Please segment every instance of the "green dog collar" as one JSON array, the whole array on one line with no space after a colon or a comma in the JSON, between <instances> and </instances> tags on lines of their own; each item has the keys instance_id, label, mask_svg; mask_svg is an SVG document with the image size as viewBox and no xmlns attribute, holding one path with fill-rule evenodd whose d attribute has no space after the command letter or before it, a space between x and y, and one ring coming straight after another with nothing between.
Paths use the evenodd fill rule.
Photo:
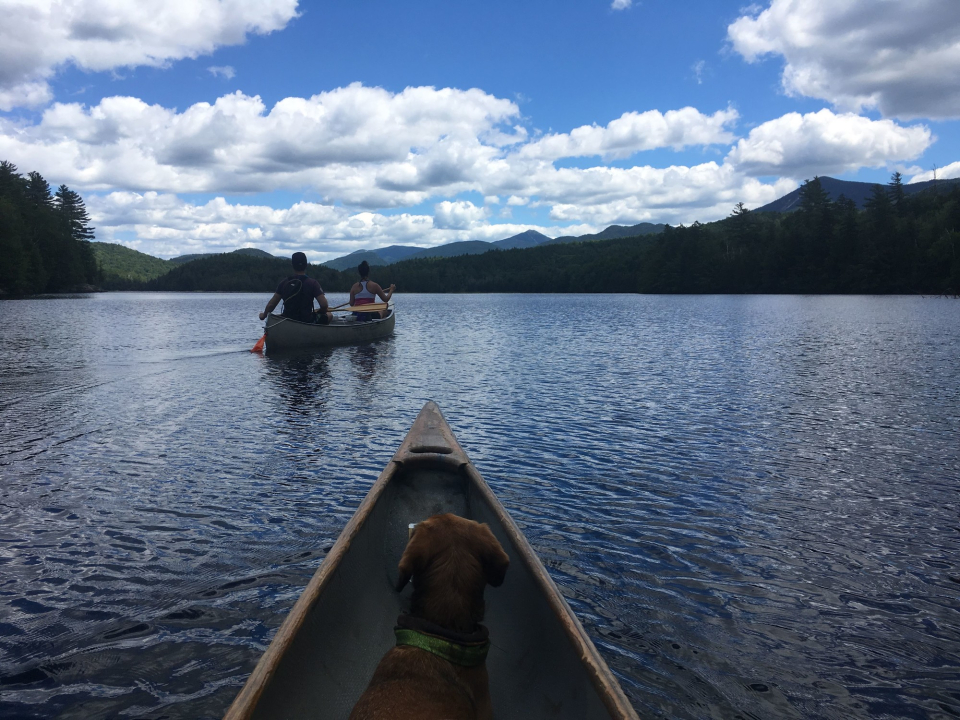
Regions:
<instances>
[{"instance_id":1,"label":"green dog collar","mask_svg":"<svg viewBox=\"0 0 960 720\"><path fill-rule=\"evenodd\" d=\"M460 644L432 635L405 628L395 627L396 645L415 647L431 653L460 666L473 667L480 665L485 661L490 645L489 641L469 644Z\"/></svg>"}]
</instances>

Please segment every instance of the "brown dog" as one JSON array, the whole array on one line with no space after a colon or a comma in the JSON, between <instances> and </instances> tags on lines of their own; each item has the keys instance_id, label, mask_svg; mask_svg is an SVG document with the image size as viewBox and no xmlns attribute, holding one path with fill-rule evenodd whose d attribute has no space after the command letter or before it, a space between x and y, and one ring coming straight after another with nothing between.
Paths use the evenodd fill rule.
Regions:
<instances>
[{"instance_id":1,"label":"brown dog","mask_svg":"<svg viewBox=\"0 0 960 720\"><path fill-rule=\"evenodd\" d=\"M486 628L479 624L484 614L484 589L486 584L500 586L510 561L488 526L450 514L432 516L417 525L399 564L398 592L412 579L414 587L410 615L401 615L396 631L398 644L382 658L370 683L351 713L350 720L412 720L416 719L485 720L492 718L488 676L484 660L488 645Z\"/></svg>"}]
</instances>

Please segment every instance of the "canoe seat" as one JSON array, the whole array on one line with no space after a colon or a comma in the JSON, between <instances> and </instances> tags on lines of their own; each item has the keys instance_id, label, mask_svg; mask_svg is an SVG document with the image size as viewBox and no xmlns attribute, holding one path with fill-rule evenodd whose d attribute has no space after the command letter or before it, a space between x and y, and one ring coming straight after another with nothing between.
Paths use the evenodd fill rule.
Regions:
<instances>
[{"instance_id":1,"label":"canoe seat","mask_svg":"<svg viewBox=\"0 0 960 720\"><path fill-rule=\"evenodd\" d=\"M418 444L410 448L410 452L415 453L426 453L449 454L453 452L452 448L447 445L438 443L436 444L430 443L432 444Z\"/></svg>"}]
</instances>

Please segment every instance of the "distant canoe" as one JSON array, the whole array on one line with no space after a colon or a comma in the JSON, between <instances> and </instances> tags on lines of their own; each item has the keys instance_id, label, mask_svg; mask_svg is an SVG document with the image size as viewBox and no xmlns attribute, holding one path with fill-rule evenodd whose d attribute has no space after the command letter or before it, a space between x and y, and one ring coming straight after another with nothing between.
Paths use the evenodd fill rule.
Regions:
<instances>
[{"instance_id":1,"label":"distant canoe","mask_svg":"<svg viewBox=\"0 0 960 720\"><path fill-rule=\"evenodd\" d=\"M487 660L494 716L500 720L546 718L638 720L617 682L516 524L460 447L436 404L428 401L394 457L368 493L300 597L225 716L225 720L263 720L275 718L321 718L328 720L346 719L371 678L380 658L395 644L394 625L412 590L409 584L403 593L396 593L397 566L408 539L408 525L447 511L488 524L512 560L502 587L486 589L486 624L492 644Z\"/></svg>"},{"instance_id":2,"label":"distant canoe","mask_svg":"<svg viewBox=\"0 0 960 720\"><path fill-rule=\"evenodd\" d=\"M392 308L387 318L367 321L357 321L351 316L345 318L337 317L328 325L304 323L273 314L268 315L265 327L265 343L267 352L298 350L328 346L354 344L366 342L388 336L394 332L396 311Z\"/></svg>"}]
</instances>

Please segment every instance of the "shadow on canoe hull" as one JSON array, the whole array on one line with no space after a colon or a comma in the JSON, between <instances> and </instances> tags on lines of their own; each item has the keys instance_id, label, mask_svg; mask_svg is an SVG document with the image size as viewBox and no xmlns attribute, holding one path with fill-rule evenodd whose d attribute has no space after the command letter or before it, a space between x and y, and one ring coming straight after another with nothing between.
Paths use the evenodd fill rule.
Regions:
<instances>
[{"instance_id":1,"label":"shadow on canoe hull","mask_svg":"<svg viewBox=\"0 0 960 720\"><path fill-rule=\"evenodd\" d=\"M321 325L298 322L272 314L267 317L265 328L266 341L265 348L267 353L285 352L295 352L313 348L364 343L386 337L393 333L396 319L396 312L391 312L387 318L363 322L336 320L328 325Z\"/></svg>"}]
</instances>

